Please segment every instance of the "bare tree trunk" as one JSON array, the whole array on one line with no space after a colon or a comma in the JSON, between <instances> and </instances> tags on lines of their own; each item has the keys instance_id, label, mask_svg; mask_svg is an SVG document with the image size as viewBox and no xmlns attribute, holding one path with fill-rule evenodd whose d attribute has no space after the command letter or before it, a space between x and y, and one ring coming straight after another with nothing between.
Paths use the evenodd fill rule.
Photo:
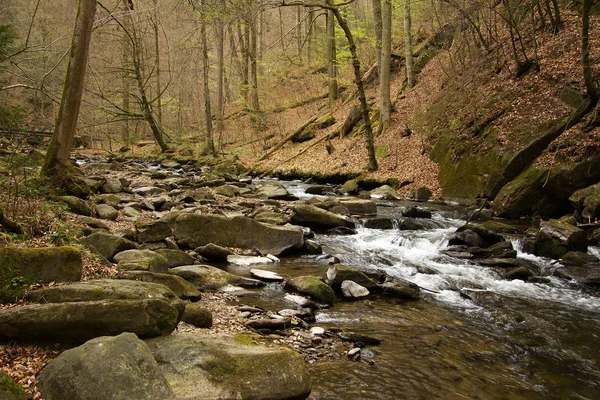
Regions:
<instances>
[{"instance_id":1,"label":"bare tree trunk","mask_svg":"<svg viewBox=\"0 0 600 400\"><path fill-rule=\"evenodd\" d=\"M258 90L258 78L257 45L257 20L253 12L251 19L248 23L250 28L250 46L249 50L250 66L250 105L252 112L256 115L260 112L260 108Z\"/></svg>"},{"instance_id":2,"label":"bare tree trunk","mask_svg":"<svg viewBox=\"0 0 600 400\"><path fill-rule=\"evenodd\" d=\"M308 13L306 33L307 43L307 48L306 52L307 58L307 65L310 67L312 63L312 54L313 48L312 44L314 33L314 16L315 12L311 7Z\"/></svg>"},{"instance_id":3,"label":"bare tree trunk","mask_svg":"<svg viewBox=\"0 0 600 400\"><path fill-rule=\"evenodd\" d=\"M405 0L404 5L404 35L405 57L405 64L407 80L407 86L410 88L414 87L415 83L414 66L413 54L412 47L411 21L410 0Z\"/></svg>"},{"instance_id":4,"label":"bare tree trunk","mask_svg":"<svg viewBox=\"0 0 600 400\"><path fill-rule=\"evenodd\" d=\"M84 86L85 77L88 60L90 42L96 8L96 0L80 0L77 13L71 46L70 54L60 108L58 113L54 131L41 173L63 188L69 178L69 160L74 136L75 136L80 107Z\"/></svg>"},{"instance_id":5,"label":"bare tree trunk","mask_svg":"<svg viewBox=\"0 0 600 400\"><path fill-rule=\"evenodd\" d=\"M153 22L152 20L154 34L155 46L155 53L156 61L155 61L157 93L156 99L157 113L157 121L160 125L162 122L162 102L161 98L162 88L161 80L160 63L159 31L158 14L158 0L154 0L154 7Z\"/></svg>"},{"instance_id":6,"label":"bare tree trunk","mask_svg":"<svg viewBox=\"0 0 600 400\"><path fill-rule=\"evenodd\" d=\"M296 8L296 29L295 27L297 46L297 52L299 61L302 65L302 58L303 60L302 53L302 10L303 6L299 6L297 7Z\"/></svg>"},{"instance_id":7,"label":"bare tree trunk","mask_svg":"<svg viewBox=\"0 0 600 400\"><path fill-rule=\"evenodd\" d=\"M381 64L381 56L382 34L382 19L381 0L372 0L373 12L375 31L375 47L377 60L378 78L381 74L380 70Z\"/></svg>"},{"instance_id":8,"label":"bare tree trunk","mask_svg":"<svg viewBox=\"0 0 600 400\"><path fill-rule=\"evenodd\" d=\"M202 44L203 77L204 109L205 107L205 121L206 133L205 137L206 145L206 151L215 156L216 152L213 137L212 113L211 106L209 84L209 70L210 68L208 54L208 47L206 33L207 18L202 18L200 32ZM203 17L206 17L206 8L205 1L202 0L202 9Z\"/></svg>"},{"instance_id":9,"label":"bare tree trunk","mask_svg":"<svg viewBox=\"0 0 600 400\"><path fill-rule=\"evenodd\" d=\"M338 96L337 71L336 49L335 36L335 24L333 11L329 10L327 14L327 49L328 71L329 103L330 108L336 100Z\"/></svg>"},{"instance_id":10,"label":"bare tree trunk","mask_svg":"<svg viewBox=\"0 0 600 400\"><path fill-rule=\"evenodd\" d=\"M365 132L365 138L369 161L368 166L368 171L376 171L378 167L377 161L375 156L374 137L369 113L369 109L362 80L362 75L360 69L360 63L357 52L355 41L351 31L345 19L338 8L333 5L333 0L327 0L328 5L335 16L340 26L344 32L349 44L349 48L351 55L355 78L355 82L357 86L359 98L361 106Z\"/></svg>"},{"instance_id":11,"label":"bare tree trunk","mask_svg":"<svg viewBox=\"0 0 600 400\"><path fill-rule=\"evenodd\" d=\"M390 81L391 53L391 41L392 19L392 7L391 0L382 0L382 34L380 68L380 118L379 133L382 133L388 126L390 122L391 116Z\"/></svg>"},{"instance_id":12,"label":"bare tree trunk","mask_svg":"<svg viewBox=\"0 0 600 400\"><path fill-rule=\"evenodd\" d=\"M123 86L122 93L122 109L124 113L129 113L130 109L130 78L129 74L131 49L129 39L126 32L124 30L122 40L122 55L121 59L122 77L122 82ZM125 115L122 122L121 129L121 139L127 146L130 141L129 123L129 119L127 115ZM129 12L127 1L122 1L122 8L124 12Z\"/></svg>"},{"instance_id":13,"label":"bare tree trunk","mask_svg":"<svg viewBox=\"0 0 600 400\"><path fill-rule=\"evenodd\" d=\"M593 78L590 59L589 38L589 28L590 12L592 4L592 0L583 0L582 25L582 61L584 81L585 83L588 95L593 102L597 102L599 97L598 89L595 84Z\"/></svg>"},{"instance_id":14,"label":"bare tree trunk","mask_svg":"<svg viewBox=\"0 0 600 400\"><path fill-rule=\"evenodd\" d=\"M219 132L219 139L224 128L224 40L225 42L224 33L224 26L222 21L217 21L216 25L217 53L217 108L216 112L217 120L217 129Z\"/></svg>"},{"instance_id":15,"label":"bare tree trunk","mask_svg":"<svg viewBox=\"0 0 600 400\"><path fill-rule=\"evenodd\" d=\"M240 47L241 59L241 65L242 81L241 94L244 102L248 102L249 76L248 51L247 40L247 34L242 31L242 24L238 21L237 27ZM244 21L244 31L247 32L247 23L248 22Z\"/></svg>"}]
</instances>

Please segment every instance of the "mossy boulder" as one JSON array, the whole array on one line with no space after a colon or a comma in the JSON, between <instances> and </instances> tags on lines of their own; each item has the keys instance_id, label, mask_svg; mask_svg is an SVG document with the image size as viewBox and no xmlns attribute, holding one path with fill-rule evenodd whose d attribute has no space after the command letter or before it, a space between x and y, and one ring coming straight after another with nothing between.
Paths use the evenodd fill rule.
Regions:
<instances>
[{"instance_id":1,"label":"mossy boulder","mask_svg":"<svg viewBox=\"0 0 600 400\"><path fill-rule=\"evenodd\" d=\"M192 301L196 301L200 299L201 295L197 288L189 282L177 275L169 274L156 273L145 271L129 271L122 273L122 277L126 279L136 280L144 282L154 283L166 286L181 299L188 299Z\"/></svg>"},{"instance_id":2,"label":"mossy boulder","mask_svg":"<svg viewBox=\"0 0 600 400\"><path fill-rule=\"evenodd\" d=\"M82 264L81 253L77 248L69 246L49 248L20 248L10 247L0 248L0 302L13 302L22 296L29 285L33 283L65 282L73 282L81 279L83 269Z\"/></svg>"},{"instance_id":3,"label":"mossy boulder","mask_svg":"<svg viewBox=\"0 0 600 400\"><path fill-rule=\"evenodd\" d=\"M425 202L429 200L432 196L432 193L430 189L426 187L419 187L413 191L409 197L412 201L413 200L421 202Z\"/></svg>"},{"instance_id":4,"label":"mossy boulder","mask_svg":"<svg viewBox=\"0 0 600 400\"><path fill-rule=\"evenodd\" d=\"M24 392L24 388L16 382L9 376L1 372L0 373L0 400L26 400L27 398Z\"/></svg>"},{"instance_id":5,"label":"mossy boulder","mask_svg":"<svg viewBox=\"0 0 600 400\"><path fill-rule=\"evenodd\" d=\"M495 220L489 220L482 223L481 225L485 228L493 232L501 234L513 234L522 233L523 230L511 225Z\"/></svg>"},{"instance_id":6,"label":"mossy boulder","mask_svg":"<svg viewBox=\"0 0 600 400\"><path fill-rule=\"evenodd\" d=\"M416 300L420 298L420 290L419 286L411 282L396 278L389 277L383 284L378 287L379 291L383 294L395 297L400 299L407 300Z\"/></svg>"},{"instance_id":7,"label":"mossy boulder","mask_svg":"<svg viewBox=\"0 0 600 400\"><path fill-rule=\"evenodd\" d=\"M194 248L212 243L219 246L249 249L257 249L266 254L278 255L283 253L301 249L304 243L302 230L300 227L267 225L242 216L229 217L218 215L201 215L189 213L181 213L172 224L173 232L177 243L183 247Z\"/></svg>"},{"instance_id":8,"label":"mossy boulder","mask_svg":"<svg viewBox=\"0 0 600 400\"><path fill-rule=\"evenodd\" d=\"M360 215L373 216L377 215L377 208L376 204L373 200L365 199L357 199L353 198L345 199L340 199L340 204L347 208L351 215Z\"/></svg>"},{"instance_id":9,"label":"mossy boulder","mask_svg":"<svg viewBox=\"0 0 600 400\"><path fill-rule=\"evenodd\" d=\"M535 254L541 256L556 259L560 258L570 251L579 251L586 252L588 244L587 233L584 231L572 225L555 220L542 221L539 232L535 241Z\"/></svg>"},{"instance_id":10,"label":"mossy boulder","mask_svg":"<svg viewBox=\"0 0 600 400\"><path fill-rule=\"evenodd\" d=\"M69 210L74 213L79 215L90 216L92 215L92 211L91 207L88 202L77 197L73 196L61 196L57 199L66 205Z\"/></svg>"},{"instance_id":11,"label":"mossy boulder","mask_svg":"<svg viewBox=\"0 0 600 400\"><path fill-rule=\"evenodd\" d=\"M260 287L264 286L264 283L257 280L234 275L218 268L206 265L192 265L173 268L169 272L181 277L191 283L197 288L202 291L215 291L227 286L231 285L249 288Z\"/></svg>"},{"instance_id":12,"label":"mossy boulder","mask_svg":"<svg viewBox=\"0 0 600 400\"><path fill-rule=\"evenodd\" d=\"M209 328L212 326L213 320L212 312L210 310L203 308L196 304L190 303L185 306L185 310L183 316L182 321L191 325L197 328Z\"/></svg>"},{"instance_id":13,"label":"mossy boulder","mask_svg":"<svg viewBox=\"0 0 600 400\"><path fill-rule=\"evenodd\" d=\"M168 273L169 267L169 262L166 257L163 256L158 253L151 250L145 250L131 249L120 252L113 257L114 261L118 263L117 268L121 271L138 270L161 273Z\"/></svg>"},{"instance_id":14,"label":"mossy boulder","mask_svg":"<svg viewBox=\"0 0 600 400\"><path fill-rule=\"evenodd\" d=\"M17 223L7 218L5 215L1 205L0 206L0 230L5 230L5 231L17 234L23 234L24 232L22 227Z\"/></svg>"},{"instance_id":15,"label":"mossy boulder","mask_svg":"<svg viewBox=\"0 0 600 400\"><path fill-rule=\"evenodd\" d=\"M108 260L112 260L115 255L126 250L137 248L137 244L131 241L119 236L101 232L96 232L80 240L80 243L96 251Z\"/></svg>"},{"instance_id":16,"label":"mossy boulder","mask_svg":"<svg viewBox=\"0 0 600 400\"><path fill-rule=\"evenodd\" d=\"M95 399L99 400L128 399L152 400L157 399L175 399L174 393L148 346L133 333L124 333L114 337L101 337L91 340L80 346L65 351L40 371L38 387L45 400L82 400Z\"/></svg>"},{"instance_id":17,"label":"mossy boulder","mask_svg":"<svg viewBox=\"0 0 600 400\"><path fill-rule=\"evenodd\" d=\"M186 265L191 265L195 263L196 259L184 251L172 249L160 249L155 252L167 259L169 269L170 268Z\"/></svg>"},{"instance_id":18,"label":"mossy boulder","mask_svg":"<svg viewBox=\"0 0 600 400\"><path fill-rule=\"evenodd\" d=\"M547 175L548 169L540 169L530 168L502 188L494 200L493 207L499 217L506 218L517 218L529 215L540 210L539 204L545 196L541 188L543 181Z\"/></svg>"},{"instance_id":19,"label":"mossy boulder","mask_svg":"<svg viewBox=\"0 0 600 400\"><path fill-rule=\"evenodd\" d=\"M172 231L170 226L167 222L163 221L158 221L146 219L138 219L135 223L135 229L137 238L139 243L157 242L162 240L172 235Z\"/></svg>"},{"instance_id":20,"label":"mossy boulder","mask_svg":"<svg viewBox=\"0 0 600 400\"><path fill-rule=\"evenodd\" d=\"M171 384L177 399L257 399L268 400L291 399L303 399L308 397L311 391L311 384L308 370L301 355L291 350L246 344L244 341L220 335L180 334L160 338L150 339L146 342L158 361L160 369Z\"/></svg>"},{"instance_id":21,"label":"mossy boulder","mask_svg":"<svg viewBox=\"0 0 600 400\"><path fill-rule=\"evenodd\" d=\"M574 208L579 211L583 218L593 220L596 218L600 218L600 183L578 190L572 194L569 200Z\"/></svg>"},{"instance_id":22,"label":"mossy boulder","mask_svg":"<svg viewBox=\"0 0 600 400\"><path fill-rule=\"evenodd\" d=\"M73 343L81 343L96 337L108 335L116 335L125 332L132 332L141 337L152 337L171 333L179 323L180 311L175 306L166 301L158 299L147 299L143 300L108 300L84 302L55 303L26 305L21 307L0 310L0 340L46 340Z\"/></svg>"},{"instance_id":23,"label":"mossy boulder","mask_svg":"<svg viewBox=\"0 0 600 400\"><path fill-rule=\"evenodd\" d=\"M332 288L317 277L311 276L297 276L289 279L286 283L286 289L306 295L316 302L332 305L335 303L335 293Z\"/></svg>"}]
</instances>

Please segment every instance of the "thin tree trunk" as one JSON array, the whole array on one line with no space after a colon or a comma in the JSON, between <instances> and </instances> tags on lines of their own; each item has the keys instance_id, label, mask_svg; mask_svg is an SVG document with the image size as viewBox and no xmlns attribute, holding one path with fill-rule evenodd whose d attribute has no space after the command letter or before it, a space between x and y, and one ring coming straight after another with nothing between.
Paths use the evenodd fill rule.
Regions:
<instances>
[{"instance_id":1,"label":"thin tree trunk","mask_svg":"<svg viewBox=\"0 0 600 400\"><path fill-rule=\"evenodd\" d=\"M333 6L333 0L326 0L336 18L340 26L344 32L349 44L349 49L352 57L352 61L357 88L362 111L365 133L365 138L369 161L368 166L368 171L376 171L378 167L377 161L375 156L374 137L369 113L369 109L364 89L360 67L360 62L358 56L355 42L351 31L345 19L338 8Z\"/></svg>"},{"instance_id":2,"label":"thin tree trunk","mask_svg":"<svg viewBox=\"0 0 600 400\"><path fill-rule=\"evenodd\" d=\"M237 27L240 46L241 60L242 85L241 90L241 94L244 102L248 102L249 78L248 50L248 46L246 44L247 35L242 31L242 24L238 21ZM248 22L244 21L244 29L247 33L247 23Z\"/></svg>"},{"instance_id":3,"label":"thin tree trunk","mask_svg":"<svg viewBox=\"0 0 600 400\"><path fill-rule=\"evenodd\" d=\"M126 32L123 32L122 43L122 55L121 59L122 79L123 88L122 91L122 104L121 104L123 112L129 113L130 109L130 78L129 74L131 49L129 39ZM129 121L127 114L123 119L121 127L121 139L126 146L130 142ZM124 12L129 12L127 1L122 1L122 8ZM125 22L129 20L129 18L125 18Z\"/></svg>"},{"instance_id":4,"label":"thin tree trunk","mask_svg":"<svg viewBox=\"0 0 600 400\"><path fill-rule=\"evenodd\" d=\"M157 121L160 125L162 122L162 102L161 98L162 88L161 80L160 63L160 55L159 36L158 13L158 0L154 0L153 30L155 43L155 54L156 60L155 64L156 72L157 98L156 96L157 116Z\"/></svg>"},{"instance_id":5,"label":"thin tree trunk","mask_svg":"<svg viewBox=\"0 0 600 400\"><path fill-rule=\"evenodd\" d=\"M205 122L206 132L205 136L206 146L206 151L213 155L216 155L215 147L213 137L213 132L212 115L209 85L209 70L210 68L208 54L208 47L206 33L206 17L201 22L201 27L200 32L202 44L203 78L204 105L205 111ZM205 16L206 10L205 0L202 0L202 8L203 16Z\"/></svg>"},{"instance_id":6,"label":"thin tree trunk","mask_svg":"<svg viewBox=\"0 0 600 400\"><path fill-rule=\"evenodd\" d=\"M217 54L217 108L216 112L217 120L217 129L219 132L219 138L222 133L224 126L224 50L224 26L222 21L218 21L216 24Z\"/></svg>"},{"instance_id":7,"label":"thin tree trunk","mask_svg":"<svg viewBox=\"0 0 600 400\"><path fill-rule=\"evenodd\" d=\"M254 15L253 15L252 19L248 22L250 30L250 46L249 50L250 64L250 85L251 83L250 92L250 105L252 112L256 115L260 112L260 108L258 90L258 78L257 45L257 21Z\"/></svg>"},{"instance_id":8,"label":"thin tree trunk","mask_svg":"<svg viewBox=\"0 0 600 400\"><path fill-rule=\"evenodd\" d=\"M382 18L382 34L380 68L380 116L379 133L382 133L388 126L390 122L391 116L390 81L391 53L391 41L392 19L392 7L391 0L382 0L381 8ZM412 48L411 55L412 57ZM414 77L413 82L414 85Z\"/></svg>"},{"instance_id":9,"label":"thin tree trunk","mask_svg":"<svg viewBox=\"0 0 600 400\"><path fill-rule=\"evenodd\" d=\"M377 63L378 77L382 76L381 75L380 69L381 63L381 56L382 34L382 19L381 0L372 0L373 12L375 32L375 48L377 59Z\"/></svg>"},{"instance_id":10,"label":"thin tree trunk","mask_svg":"<svg viewBox=\"0 0 600 400\"><path fill-rule=\"evenodd\" d=\"M410 89L415 85L414 64L412 46L411 21L410 0L405 0L404 5L404 35L405 57L405 61L407 81L407 85Z\"/></svg>"},{"instance_id":11,"label":"thin tree trunk","mask_svg":"<svg viewBox=\"0 0 600 400\"><path fill-rule=\"evenodd\" d=\"M307 58L307 65L310 67L312 63L312 54L313 48L312 44L314 33L314 16L315 12L311 7L308 12L307 25L306 33L307 41L307 48L306 52Z\"/></svg>"},{"instance_id":12,"label":"thin tree trunk","mask_svg":"<svg viewBox=\"0 0 600 400\"><path fill-rule=\"evenodd\" d=\"M590 59L589 38L589 28L590 12L592 4L592 0L583 0L582 25L582 61L584 81L585 83L588 95L593 102L597 102L599 97L598 89L595 84L593 78Z\"/></svg>"},{"instance_id":13,"label":"thin tree trunk","mask_svg":"<svg viewBox=\"0 0 600 400\"><path fill-rule=\"evenodd\" d=\"M69 159L73 141L76 131L84 85L94 18L97 4L95 0L80 0L77 13L71 46L70 54L61 102L52 139L50 143L41 173L49 178L60 186L64 186L69 178Z\"/></svg>"},{"instance_id":14,"label":"thin tree trunk","mask_svg":"<svg viewBox=\"0 0 600 400\"><path fill-rule=\"evenodd\" d=\"M298 58L301 64L302 64L302 58L303 60L302 53L302 10L303 6L298 6L296 9L296 26L295 33L296 31L297 50Z\"/></svg>"},{"instance_id":15,"label":"thin tree trunk","mask_svg":"<svg viewBox=\"0 0 600 400\"><path fill-rule=\"evenodd\" d=\"M336 47L335 36L335 24L333 11L329 10L327 14L327 51L328 69L329 105L332 106L337 99L338 95L337 72Z\"/></svg>"}]
</instances>

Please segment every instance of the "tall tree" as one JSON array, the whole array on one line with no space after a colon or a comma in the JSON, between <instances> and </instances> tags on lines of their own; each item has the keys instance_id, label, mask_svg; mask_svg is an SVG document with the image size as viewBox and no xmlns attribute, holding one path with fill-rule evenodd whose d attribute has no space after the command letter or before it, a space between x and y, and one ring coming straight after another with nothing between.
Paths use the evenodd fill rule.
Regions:
<instances>
[{"instance_id":1,"label":"tall tree","mask_svg":"<svg viewBox=\"0 0 600 400\"><path fill-rule=\"evenodd\" d=\"M388 126L390 122L391 116L390 79L391 57L391 42L392 20L392 7L391 0L382 0L381 15L382 13L382 36L380 62L380 116L379 133L382 133Z\"/></svg>"},{"instance_id":2,"label":"tall tree","mask_svg":"<svg viewBox=\"0 0 600 400\"><path fill-rule=\"evenodd\" d=\"M410 0L404 0L404 36L405 58L405 65L407 80L407 84L409 88L412 88L415 84L414 64L412 46L412 40L411 27L412 23L410 5Z\"/></svg>"},{"instance_id":3,"label":"tall tree","mask_svg":"<svg viewBox=\"0 0 600 400\"><path fill-rule=\"evenodd\" d=\"M79 0L72 40L70 54L61 102L54 131L41 173L52 180L59 187L65 188L70 180L69 165L69 159L76 130L83 91L89 52L92 31L97 4L95 0Z\"/></svg>"},{"instance_id":4,"label":"tall tree","mask_svg":"<svg viewBox=\"0 0 600 400\"><path fill-rule=\"evenodd\" d=\"M208 48L206 30L207 21L206 14L207 10L205 0L201 0L201 7L202 17L200 31L202 46L203 85L205 116L205 128L206 132L205 139L207 152L209 152L213 155L216 155L216 152L213 137L213 130L209 83L209 73L210 69L208 53Z\"/></svg>"},{"instance_id":5,"label":"tall tree","mask_svg":"<svg viewBox=\"0 0 600 400\"><path fill-rule=\"evenodd\" d=\"M372 0L373 16L374 20L375 36L375 47L377 62L378 76L380 76L381 56L382 34L382 19L381 0Z\"/></svg>"},{"instance_id":6,"label":"tall tree","mask_svg":"<svg viewBox=\"0 0 600 400\"><path fill-rule=\"evenodd\" d=\"M599 98L598 89L594 82L592 72L590 58L589 37L590 13L593 1L591 0L583 0L582 25L582 61L584 81L585 83L588 95L593 102L597 102Z\"/></svg>"},{"instance_id":7,"label":"tall tree","mask_svg":"<svg viewBox=\"0 0 600 400\"><path fill-rule=\"evenodd\" d=\"M129 39L126 31L123 29L123 35L121 39L122 52L121 57L122 92L121 94L122 98L121 103L122 112L125 114L121 126L121 139L125 144L129 144L130 138L130 130L128 114L130 111L130 94L131 94L129 70L130 70L130 57L131 51ZM121 9L125 12L129 12L130 8L129 4L127 0L121 0ZM125 19L124 24L127 24L128 19Z\"/></svg>"},{"instance_id":8,"label":"tall tree","mask_svg":"<svg viewBox=\"0 0 600 400\"><path fill-rule=\"evenodd\" d=\"M327 51L328 73L329 102L330 108L336 100L338 96L337 71L336 49L335 32L335 17L332 11L328 9L327 14L327 26L326 30L327 42Z\"/></svg>"}]
</instances>

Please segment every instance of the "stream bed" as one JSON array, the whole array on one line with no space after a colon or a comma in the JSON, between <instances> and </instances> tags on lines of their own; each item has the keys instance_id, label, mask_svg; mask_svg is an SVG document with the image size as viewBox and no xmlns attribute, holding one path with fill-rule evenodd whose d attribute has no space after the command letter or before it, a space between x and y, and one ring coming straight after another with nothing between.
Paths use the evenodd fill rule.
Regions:
<instances>
[{"instance_id":1,"label":"stream bed","mask_svg":"<svg viewBox=\"0 0 600 400\"><path fill-rule=\"evenodd\" d=\"M503 279L495 269L478 266L473 262L451 257L442 253L450 236L466 220L458 218L458 207L417 204L432 211L431 229L414 231L359 229L357 234L348 236L317 235L316 239L327 253L338 257L342 263L363 270L382 269L392 275L410 280L423 288L423 298L418 301L402 301L384 296L372 296L366 300L350 302L338 301L333 308L319 311L315 325L327 328L343 328L382 339L381 345L363 348L361 360L356 362L345 358L311 364L313 383L312 399L600 399L600 303L596 292L588 291L570 282L552 276L552 272L561 264L520 252L519 236L509 237L520 256L536 263L548 278L540 283ZM279 265L262 267L289 276L313 274L324 276L328 266L315 260L315 256L285 257ZM273 285L256 298L246 299L269 308L283 306L283 288ZM396 217L409 202L380 201L378 209L379 216ZM476 302L460 295L461 289L470 289L482 295ZM303 197L303 184L286 183L289 191ZM590 248L589 253L598 255L598 248Z\"/></svg>"}]
</instances>

